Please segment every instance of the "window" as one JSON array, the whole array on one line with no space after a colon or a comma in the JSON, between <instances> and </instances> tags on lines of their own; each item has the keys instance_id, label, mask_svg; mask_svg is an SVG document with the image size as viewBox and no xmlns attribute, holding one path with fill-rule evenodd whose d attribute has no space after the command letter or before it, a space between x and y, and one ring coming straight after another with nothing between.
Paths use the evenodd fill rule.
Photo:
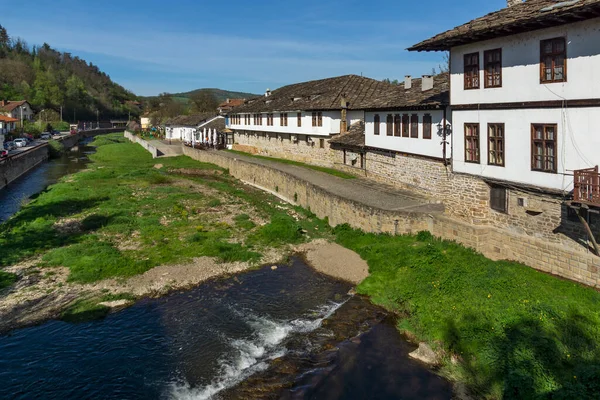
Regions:
<instances>
[{"instance_id":1,"label":"window","mask_svg":"<svg viewBox=\"0 0 600 400\"><path fill-rule=\"evenodd\" d=\"M411 117L411 123L410 134L411 138L418 138L418 129L419 119L417 114L412 114Z\"/></svg>"},{"instance_id":2,"label":"window","mask_svg":"<svg viewBox=\"0 0 600 400\"><path fill-rule=\"evenodd\" d=\"M404 114L402 117L402 136L405 137L409 137L409 118L408 114Z\"/></svg>"},{"instance_id":3,"label":"window","mask_svg":"<svg viewBox=\"0 0 600 400\"><path fill-rule=\"evenodd\" d=\"M423 117L423 138L426 139L430 139L432 138L431 134L432 130L432 118L430 114L425 114Z\"/></svg>"},{"instance_id":4,"label":"window","mask_svg":"<svg viewBox=\"0 0 600 400\"><path fill-rule=\"evenodd\" d=\"M374 114L374 135L380 135L380 117L377 113L375 116Z\"/></svg>"},{"instance_id":5,"label":"window","mask_svg":"<svg viewBox=\"0 0 600 400\"><path fill-rule=\"evenodd\" d=\"M493 123L488 125L488 165L505 166L504 143L504 124L500 123Z\"/></svg>"},{"instance_id":6,"label":"window","mask_svg":"<svg viewBox=\"0 0 600 400\"><path fill-rule=\"evenodd\" d=\"M552 173L557 173L557 141L556 137L557 131L557 124L532 124L532 142L531 149L532 153L531 160L531 170Z\"/></svg>"},{"instance_id":7,"label":"window","mask_svg":"<svg viewBox=\"0 0 600 400\"><path fill-rule=\"evenodd\" d=\"M273 115L274 114L271 113L267 114L267 126L273 126Z\"/></svg>"},{"instance_id":8,"label":"window","mask_svg":"<svg viewBox=\"0 0 600 400\"><path fill-rule=\"evenodd\" d=\"M464 89L479 89L479 53L472 53L464 55Z\"/></svg>"},{"instance_id":9,"label":"window","mask_svg":"<svg viewBox=\"0 0 600 400\"><path fill-rule=\"evenodd\" d=\"M297 113L297 126L300 127L302 126L302 113L298 112L300 113Z\"/></svg>"},{"instance_id":10,"label":"window","mask_svg":"<svg viewBox=\"0 0 600 400\"><path fill-rule=\"evenodd\" d=\"M464 124L465 134L465 162L478 163L480 162L479 137L479 124L475 123Z\"/></svg>"},{"instance_id":11,"label":"window","mask_svg":"<svg viewBox=\"0 0 600 400\"><path fill-rule=\"evenodd\" d=\"M562 82L566 82L566 46L565 39L563 37L540 41L541 55L541 83Z\"/></svg>"},{"instance_id":12,"label":"window","mask_svg":"<svg viewBox=\"0 0 600 400\"><path fill-rule=\"evenodd\" d=\"M400 137L401 127L401 118L399 114L395 114L397 115L394 115L394 136L399 137Z\"/></svg>"},{"instance_id":13,"label":"window","mask_svg":"<svg viewBox=\"0 0 600 400\"><path fill-rule=\"evenodd\" d=\"M507 211L507 192L506 188L499 186L490 186L490 208L499 212L506 213Z\"/></svg>"},{"instance_id":14,"label":"window","mask_svg":"<svg viewBox=\"0 0 600 400\"><path fill-rule=\"evenodd\" d=\"M288 126L288 122L287 113L281 113L280 116L281 126Z\"/></svg>"},{"instance_id":15,"label":"window","mask_svg":"<svg viewBox=\"0 0 600 400\"><path fill-rule=\"evenodd\" d=\"M312 115L312 126L315 127L322 127L322 112L313 112Z\"/></svg>"},{"instance_id":16,"label":"window","mask_svg":"<svg viewBox=\"0 0 600 400\"><path fill-rule=\"evenodd\" d=\"M484 84L485 88L502 87L502 49L496 49L494 50L489 50L484 52Z\"/></svg>"},{"instance_id":17,"label":"window","mask_svg":"<svg viewBox=\"0 0 600 400\"><path fill-rule=\"evenodd\" d=\"M388 114L387 116L386 123L386 132L387 136L392 136L393 134L393 118L392 114Z\"/></svg>"},{"instance_id":18,"label":"window","mask_svg":"<svg viewBox=\"0 0 600 400\"><path fill-rule=\"evenodd\" d=\"M323 139L319 139L319 148L324 149L325 147L325 140Z\"/></svg>"}]
</instances>

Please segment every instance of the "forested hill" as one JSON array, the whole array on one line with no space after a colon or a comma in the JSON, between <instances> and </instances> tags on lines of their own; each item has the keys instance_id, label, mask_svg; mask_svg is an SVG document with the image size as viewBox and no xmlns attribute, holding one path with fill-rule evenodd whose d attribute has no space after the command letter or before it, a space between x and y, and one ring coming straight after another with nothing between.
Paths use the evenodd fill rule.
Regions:
<instances>
[{"instance_id":1,"label":"forested hill","mask_svg":"<svg viewBox=\"0 0 600 400\"><path fill-rule=\"evenodd\" d=\"M135 95L113 81L96 66L68 53L56 51L47 44L37 47L30 47L23 39L9 36L8 32L0 24L0 100L28 100L36 111L52 109L58 113L62 105L64 120L96 120L97 110L101 120L118 117L136 116L140 114L140 109L132 102L137 100Z\"/></svg>"},{"instance_id":2,"label":"forested hill","mask_svg":"<svg viewBox=\"0 0 600 400\"><path fill-rule=\"evenodd\" d=\"M220 89L212 88L206 88L204 89L199 89L187 92L181 93L171 94L175 98L185 98L189 99L194 97L199 92L208 92L219 102L224 102L227 98L231 99L248 98L256 97L258 95L249 93L228 91Z\"/></svg>"}]
</instances>

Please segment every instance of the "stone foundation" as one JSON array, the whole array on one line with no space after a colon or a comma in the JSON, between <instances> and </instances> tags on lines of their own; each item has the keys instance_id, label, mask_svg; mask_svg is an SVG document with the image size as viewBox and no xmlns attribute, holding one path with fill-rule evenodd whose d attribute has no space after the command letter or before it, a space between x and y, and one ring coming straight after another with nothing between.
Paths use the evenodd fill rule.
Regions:
<instances>
[{"instance_id":1,"label":"stone foundation","mask_svg":"<svg viewBox=\"0 0 600 400\"><path fill-rule=\"evenodd\" d=\"M452 215L436 216L414 213L381 210L345 199L276 169L223 156L213 151L201 151L184 147L184 154L203 162L213 163L229 170L232 176L256 186L273 192L283 199L309 209L321 218L327 217L331 226L345 223L368 232L398 234L411 233L426 230L443 239L452 240L474 249L494 260L505 259L517 261L537 269L592 286L600 288L600 258L592 254L580 245L566 246L561 240L551 241L543 234L538 237L528 234L536 232L522 222L522 228L507 229L511 218L520 219L520 215L497 216L497 220L485 221L486 216L496 212L489 209L489 188L486 183L470 176L451 174L442 185L441 177L430 177L431 170L422 170L419 182L434 182L440 178L440 187L455 188L455 204L462 203L462 207L454 209L467 213L460 219ZM557 205L541 197L533 200L548 206L547 216L537 222L541 226L556 217L549 211ZM477 198L477 202L471 210L467 205ZM470 188L472 192L460 193L461 188ZM526 215L533 220L540 215ZM515 191L509 198L519 194ZM567 236L555 233L556 237Z\"/></svg>"}]
</instances>

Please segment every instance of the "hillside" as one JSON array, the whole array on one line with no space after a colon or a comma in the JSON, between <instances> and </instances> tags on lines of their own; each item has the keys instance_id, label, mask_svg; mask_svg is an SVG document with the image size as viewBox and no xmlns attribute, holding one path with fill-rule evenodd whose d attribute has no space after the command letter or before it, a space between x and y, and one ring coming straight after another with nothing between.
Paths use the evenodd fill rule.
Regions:
<instances>
[{"instance_id":1,"label":"hillside","mask_svg":"<svg viewBox=\"0 0 600 400\"><path fill-rule=\"evenodd\" d=\"M30 47L23 39L9 36L8 32L0 24L0 99L9 100L27 99L35 111L46 110L54 110L56 116L62 107L64 120L96 120L98 114L100 120L118 117L137 116L141 111L133 102L137 99L135 95L111 80L109 76L94 65L76 56L54 50L46 43L39 47Z\"/></svg>"},{"instance_id":2,"label":"hillside","mask_svg":"<svg viewBox=\"0 0 600 400\"><path fill-rule=\"evenodd\" d=\"M171 95L176 99L178 98L189 99L200 92L209 92L219 103L224 101L228 98L232 99L235 98L247 98L245 99L258 96L255 94L240 92L230 91L214 88L205 88L203 89L197 89L192 91L181 93L176 93Z\"/></svg>"}]
</instances>

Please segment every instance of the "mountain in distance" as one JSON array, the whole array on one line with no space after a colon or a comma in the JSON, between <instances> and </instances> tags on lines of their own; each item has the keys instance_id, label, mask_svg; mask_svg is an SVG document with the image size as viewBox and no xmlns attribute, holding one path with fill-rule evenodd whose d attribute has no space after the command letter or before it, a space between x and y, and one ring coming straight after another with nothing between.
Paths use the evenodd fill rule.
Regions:
<instances>
[{"instance_id":1,"label":"mountain in distance","mask_svg":"<svg viewBox=\"0 0 600 400\"><path fill-rule=\"evenodd\" d=\"M258 95L250 93L231 91L224 90L215 88L202 88L186 92L176 93L170 94L173 99L182 103L187 104L190 102L190 98L199 93L204 92L208 92L215 99L220 103L227 99L242 98L249 99L258 96ZM147 99L158 96L146 96L148 97L143 97L143 99Z\"/></svg>"}]
</instances>

